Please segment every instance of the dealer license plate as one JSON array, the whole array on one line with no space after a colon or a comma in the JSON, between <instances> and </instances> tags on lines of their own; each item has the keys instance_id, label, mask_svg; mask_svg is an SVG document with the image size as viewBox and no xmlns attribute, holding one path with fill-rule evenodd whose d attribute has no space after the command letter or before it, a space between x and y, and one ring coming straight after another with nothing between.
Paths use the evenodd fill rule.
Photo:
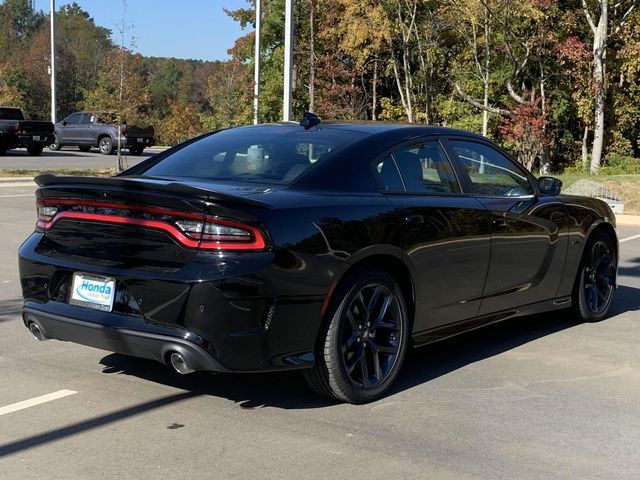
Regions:
<instances>
[{"instance_id":1,"label":"dealer license plate","mask_svg":"<svg viewBox=\"0 0 640 480\"><path fill-rule=\"evenodd\" d=\"M41 141L41 136L34 136L32 137L33 141Z\"/></svg>"},{"instance_id":2,"label":"dealer license plate","mask_svg":"<svg viewBox=\"0 0 640 480\"><path fill-rule=\"evenodd\" d=\"M97 276L80 273L75 273L73 277L72 290L71 298L69 303L108 312L112 311L115 294L115 280L111 278Z\"/></svg>"},{"instance_id":3,"label":"dealer license plate","mask_svg":"<svg viewBox=\"0 0 640 480\"><path fill-rule=\"evenodd\" d=\"M137 138L137 142L140 143L146 143L146 139L144 138Z\"/></svg>"}]
</instances>

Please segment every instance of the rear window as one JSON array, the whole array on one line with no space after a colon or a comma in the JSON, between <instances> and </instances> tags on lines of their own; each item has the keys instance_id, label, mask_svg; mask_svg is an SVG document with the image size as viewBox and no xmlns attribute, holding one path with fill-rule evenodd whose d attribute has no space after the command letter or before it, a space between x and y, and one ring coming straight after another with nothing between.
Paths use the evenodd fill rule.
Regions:
<instances>
[{"instance_id":1,"label":"rear window","mask_svg":"<svg viewBox=\"0 0 640 480\"><path fill-rule=\"evenodd\" d=\"M12 108L0 108L0 120L23 120L24 118L22 113L20 109Z\"/></svg>"},{"instance_id":2,"label":"rear window","mask_svg":"<svg viewBox=\"0 0 640 480\"><path fill-rule=\"evenodd\" d=\"M241 180L253 182L276 183L288 184L301 175L315 163L322 160L337 149L362 138L362 134L350 131L315 129L306 131L301 127L274 127L254 128L253 127L225 130L206 137L182 148L164 158L144 171L143 175L199 178L221 180Z\"/></svg>"}]
</instances>

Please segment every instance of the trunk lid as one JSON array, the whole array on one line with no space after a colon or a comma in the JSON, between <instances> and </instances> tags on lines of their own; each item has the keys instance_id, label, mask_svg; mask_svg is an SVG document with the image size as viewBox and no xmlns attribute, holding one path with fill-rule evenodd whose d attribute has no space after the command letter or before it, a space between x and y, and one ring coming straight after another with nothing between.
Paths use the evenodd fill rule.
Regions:
<instances>
[{"instance_id":1,"label":"trunk lid","mask_svg":"<svg viewBox=\"0 0 640 480\"><path fill-rule=\"evenodd\" d=\"M105 178L83 177L60 177L53 175L42 175L34 179L39 187L36 196L40 207L46 206L54 210L51 215L38 222L38 226L43 230L45 238L41 245L41 253L87 264L148 270L176 270L184 266L207 244L203 239L181 229L184 222L202 223L215 217L232 225L241 224L251 231L259 232L260 226L254 211L265 207L265 203L235 195L213 191L200 186L192 186L172 180L140 177L117 177Z\"/></svg>"}]
</instances>

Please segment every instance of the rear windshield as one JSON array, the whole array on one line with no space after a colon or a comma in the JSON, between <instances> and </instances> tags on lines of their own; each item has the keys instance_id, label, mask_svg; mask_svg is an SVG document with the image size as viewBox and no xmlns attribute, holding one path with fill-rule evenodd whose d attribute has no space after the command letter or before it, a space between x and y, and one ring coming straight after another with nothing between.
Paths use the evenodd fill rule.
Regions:
<instances>
[{"instance_id":1,"label":"rear windshield","mask_svg":"<svg viewBox=\"0 0 640 480\"><path fill-rule=\"evenodd\" d=\"M306 131L301 127L270 126L272 127L253 127L225 130L206 137L184 147L169 155L145 171L143 175L199 178L221 180L241 180L256 182L288 184L301 175L315 163L321 160L337 149L362 138L362 134L351 131L316 129Z\"/></svg>"},{"instance_id":2,"label":"rear windshield","mask_svg":"<svg viewBox=\"0 0 640 480\"><path fill-rule=\"evenodd\" d=\"M20 109L12 108L0 108L0 120L23 120L24 118L22 113Z\"/></svg>"}]
</instances>

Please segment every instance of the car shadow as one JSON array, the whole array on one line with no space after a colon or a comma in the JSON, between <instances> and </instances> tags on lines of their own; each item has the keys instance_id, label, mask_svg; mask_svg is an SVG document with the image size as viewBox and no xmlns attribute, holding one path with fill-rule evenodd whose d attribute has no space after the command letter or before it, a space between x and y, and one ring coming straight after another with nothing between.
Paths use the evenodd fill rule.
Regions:
<instances>
[{"instance_id":1,"label":"car shadow","mask_svg":"<svg viewBox=\"0 0 640 480\"><path fill-rule=\"evenodd\" d=\"M300 372L286 372L255 374L214 374L199 372L185 376L177 374L167 366L154 361L135 358L119 354L111 354L101 359L101 364L105 367L102 373L131 375L139 378L197 394L226 398L235 402L242 408L252 409L266 407L289 409L319 408L334 405L335 401L322 398L310 390ZM469 332L413 350L407 357L401 373L386 396L392 395L414 387L469 365L505 352L525 344L576 326L569 311L557 311L544 314L516 318ZM632 311L640 311L640 290L622 285L618 290L609 317Z\"/></svg>"},{"instance_id":2,"label":"car shadow","mask_svg":"<svg viewBox=\"0 0 640 480\"><path fill-rule=\"evenodd\" d=\"M20 315L22 311L23 301L20 297L20 299L16 299L0 300L0 322L11 320Z\"/></svg>"}]
</instances>

